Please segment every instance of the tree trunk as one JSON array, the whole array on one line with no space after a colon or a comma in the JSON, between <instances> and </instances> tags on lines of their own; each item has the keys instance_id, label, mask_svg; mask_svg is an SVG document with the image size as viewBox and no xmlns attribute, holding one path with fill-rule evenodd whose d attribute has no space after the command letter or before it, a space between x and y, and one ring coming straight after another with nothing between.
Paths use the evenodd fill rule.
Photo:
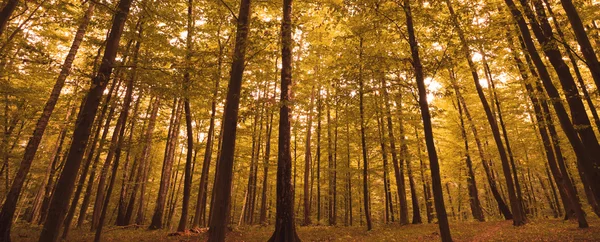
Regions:
<instances>
[{"instance_id":1,"label":"tree trunk","mask_svg":"<svg viewBox=\"0 0 600 242\"><path fill-rule=\"evenodd\" d=\"M307 133L305 147L305 158L304 181L304 208L303 225L310 225L311 223L310 217L311 211L310 201L309 184L310 186L309 179L311 168L310 170L312 156L311 155L311 146L312 124L312 120L314 105L314 85L312 88L310 101L308 118L306 132ZM321 95L318 92L317 95Z\"/></svg>"},{"instance_id":2,"label":"tree trunk","mask_svg":"<svg viewBox=\"0 0 600 242\"><path fill-rule=\"evenodd\" d=\"M278 153L277 186L277 194L275 230L269 241L301 241L296 233L294 207L294 188L292 182L292 161L290 147L291 137L290 118L291 120L292 84L292 48L293 44L292 33L292 0L283 0L283 15L281 32L282 48L282 60L281 83L279 132Z\"/></svg>"},{"instance_id":3,"label":"tree trunk","mask_svg":"<svg viewBox=\"0 0 600 242\"><path fill-rule=\"evenodd\" d=\"M208 241L215 242L224 241L225 235L227 228L227 219L229 214L232 177L234 155L240 95L245 64L245 57L249 28L251 0L241 0L237 23L236 40L234 49L232 66L224 113L222 140L222 148L217 166L214 188L215 192L213 205L211 207L210 225Z\"/></svg>"},{"instance_id":4,"label":"tree trunk","mask_svg":"<svg viewBox=\"0 0 600 242\"><path fill-rule=\"evenodd\" d=\"M404 9L407 21L407 29L409 37L409 43L411 48L412 60L419 96L419 104L424 127L425 138L430 164L435 207L439 225L440 233L442 241L452 241L449 225L444 204L439 165L437 154L434 141L429 105L427 101L427 92L424 81L423 68L420 57L418 43L415 36L413 21L410 4L410 0L404 0Z\"/></svg>"},{"instance_id":5,"label":"tree trunk","mask_svg":"<svg viewBox=\"0 0 600 242\"><path fill-rule=\"evenodd\" d=\"M177 230L179 232L184 232L186 229L189 206L189 202L191 193L192 179L192 162L194 146L194 140L191 114L190 107L189 87L191 83L190 77L191 61L191 55L193 50L192 39L194 31L193 14L193 0L188 0L188 28L186 42L187 49L186 58L186 69L184 75L184 91L186 95L184 98L184 108L186 124L187 144L187 149L184 176L184 185L182 203L182 211Z\"/></svg>"},{"instance_id":6,"label":"tree trunk","mask_svg":"<svg viewBox=\"0 0 600 242\"><path fill-rule=\"evenodd\" d=\"M109 37L107 38L105 52L98 72L92 81L92 86L80 111L80 115L77 119L72 141L64 167L60 177L57 183L57 188L50 204L49 215L44 225L40 238L40 242L51 241L56 241L59 233L59 229L62 224L65 217L69 201L66 197L71 197L75 185L75 181L80 167L83 154L87 144L94 119L97 112L100 101L107 84L113 68L121 37L130 7L133 0L121 0L118 4L117 11L115 14Z\"/></svg>"},{"instance_id":7,"label":"tree trunk","mask_svg":"<svg viewBox=\"0 0 600 242\"><path fill-rule=\"evenodd\" d=\"M363 164L363 199L367 229L368 231L372 230L372 226L370 208L370 193L368 185L368 154L366 140L366 129L364 109L364 96L363 65L362 61L363 55L363 43L364 41L361 35L360 39L359 54L359 94L360 123L361 141Z\"/></svg>"}]
</instances>

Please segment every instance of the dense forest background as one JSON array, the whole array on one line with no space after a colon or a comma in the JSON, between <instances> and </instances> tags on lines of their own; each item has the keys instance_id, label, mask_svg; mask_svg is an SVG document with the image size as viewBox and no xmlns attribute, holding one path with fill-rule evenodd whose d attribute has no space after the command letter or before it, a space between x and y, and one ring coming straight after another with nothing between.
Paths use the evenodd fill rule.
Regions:
<instances>
[{"instance_id":1,"label":"dense forest background","mask_svg":"<svg viewBox=\"0 0 600 242\"><path fill-rule=\"evenodd\" d=\"M436 224L440 231L424 239L452 241L452 231L463 223L510 220L515 227L535 221L571 220L567 227L597 227L600 214L600 118L597 111L600 82L600 2L593 0L430 0L313 0L307 1L159 0L3 0L0 16L0 196L3 203L0 214L0 241L11 241L11 231L29 230L36 235L12 235L12 239L48 241L82 239L82 231L93 231L97 242L109 228L139 228L201 234L199 238L223 242L228 231L268 226L271 241L292 241L301 239L295 228L320 226L357 227L367 230L392 224Z\"/></svg>"}]
</instances>

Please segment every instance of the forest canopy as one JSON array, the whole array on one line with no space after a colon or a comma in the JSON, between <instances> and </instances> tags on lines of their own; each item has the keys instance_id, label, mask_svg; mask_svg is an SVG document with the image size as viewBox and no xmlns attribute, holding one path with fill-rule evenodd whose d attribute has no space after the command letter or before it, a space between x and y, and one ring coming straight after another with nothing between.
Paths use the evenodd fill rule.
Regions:
<instances>
[{"instance_id":1,"label":"forest canopy","mask_svg":"<svg viewBox=\"0 0 600 242\"><path fill-rule=\"evenodd\" d=\"M600 99L600 2L595 0L311 0L304 1L202 0L2 0L0 14L0 241L203 240L211 241L390 240L600 240L600 141L600 117L596 109ZM541 234L516 229L529 226Z\"/></svg>"}]
</instances>

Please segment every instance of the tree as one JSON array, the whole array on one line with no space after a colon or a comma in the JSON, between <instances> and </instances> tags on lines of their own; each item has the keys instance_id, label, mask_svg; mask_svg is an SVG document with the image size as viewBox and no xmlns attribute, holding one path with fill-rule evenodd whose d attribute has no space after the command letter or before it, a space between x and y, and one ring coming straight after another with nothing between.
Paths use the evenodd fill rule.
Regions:
<instances>
[{"instance_id":1,"label":"tree","mask_svg":"<svg viewBox=\"0 0 600 242\"><path fill-rule=\"evenodd\" d=\"M292 33L292 0L283 0L283 15L281 31L282 49L282 60L281 83L279 132L278 153L277 186L277 199L275 225L275 230L269 241L300 241L295 229L294 198L294 188L292 182L292 162L290 146L291 138L290 120L291 112L291 105L292 63L292 48L293 44Z\"/></svg>"},{"instance_id":2,"label":"tree","mask_svg":"<svg viewBox=\"0 0 600 242\"><path fill-rule=\"evenodd\" d=\"M418 43L416 39L415 34L412 14L409 0L404 0L403 6L406 17L406 22L409 38L409 42L411 49L412 63L414 70L419 95L419 105L423 122L426 144L431 168L432 184L434 196L434 200L442 241L452 241L447 217L444 204L441 182L439 164L436 150L434 140L431 121L431 116L427 99L427 91L425 86L421 61L419 52Z\"/></svg>"},{"instance_id":3,"label":"tree","mask_svg":"<svg viewBox=\"0 0 600 242\"><path fill-rule=\"evenodd\" d=\"M227 219L229 214L232 177L233 161L235 149L235 138L237 126L240 94L242 85L242 81L245 64L245 57L248 38L251 0L241 0L239 12L237 16L237 22L238 20L231 73L225 107L221 149L221 154L217 166L214 187L216 191L214 197L215 201L211 207L211 215L208 241L224 241L227 223Z\"/></svg>"}]
</instances>

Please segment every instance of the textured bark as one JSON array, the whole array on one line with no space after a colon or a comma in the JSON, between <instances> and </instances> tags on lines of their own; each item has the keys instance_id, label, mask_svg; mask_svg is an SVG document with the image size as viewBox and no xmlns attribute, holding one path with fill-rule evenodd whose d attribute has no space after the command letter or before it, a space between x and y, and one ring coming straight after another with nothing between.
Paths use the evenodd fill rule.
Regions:
<instances>
[{"instance_id":1,"label":"textured bark","mask_svg":"<svg viewBox=\"0 0 600 242\"><path fill-rule=\"evenodd\" d=\"M54 196L50 204L49 215L44 225L40 238L40 242L57 240L60 228L66 215L69 201L66 197L71 197L75 185L75 181L80 167L82 158L98 108L101 98L113 69L115 60L124 26L133 0L121 0L118 4L111 28L109 37L107 38L105 52L98 73L92 80L92 86L79 113L72 141L63 170L57 184L57 188Z\"/></svg>"},{"instance_id":2,"label":"textured bark","mask_svg":"<svg viewBox=\"0 0 600 242\"><path fill-rule=\"evenodd\" d=\"M245 58L249 29L251 0L241 0L239 14L238 13L236 35L232 66L224 113L222 140L221 150L217 165L214 188L215 193L213 202L211 206L210 227L209 232L208 241L215 242L224 241L227 228L227 219L229 214L233 166L235 147L235 139L237 128L237 124L242 80L245 64Z\"/></svg>"},{"instance_id":3,"label":"textured bark","mask_svg":"<svg viewBox=\"0 0 600 242\"><path fill-rule=\"evenodd\" d=\"M51 92L50 96L45 105L41 116L36 123L34 131L26 146L22 160L9 192L6 196L4 203L0 212L0 238L6 241L10 241L10 228L21 191L34 159L38 148L51 116L60 96L61 91L64 86L66 78L69 76L73 62L87 30L88 24L93 13L94 4L89 3L89 6L82 19L76 33L69 52L66 57L58 77ZM1 11L0 16L0 36L4 28L18 1L10 0Z\"/></svg>"},{"instance_id":4,"label":"textured bark","mask_svg":"<svg viewBox=\"0 0 600 242\"><path fill-rule=\"evenodd\" d=\"M292 48L293 44L292 33L292 0L283 0L283 15L281 32L282 46L282 60L280 106L279 135L278 144L277 194L275 230L269 241L288 241L292 242L300 240L296 232L294 208L294 188L292 182L292 162L290 146L291 138L291 127L290 122L292 110L291 105L292 101Z\"/></svg>"}]
</instances>

